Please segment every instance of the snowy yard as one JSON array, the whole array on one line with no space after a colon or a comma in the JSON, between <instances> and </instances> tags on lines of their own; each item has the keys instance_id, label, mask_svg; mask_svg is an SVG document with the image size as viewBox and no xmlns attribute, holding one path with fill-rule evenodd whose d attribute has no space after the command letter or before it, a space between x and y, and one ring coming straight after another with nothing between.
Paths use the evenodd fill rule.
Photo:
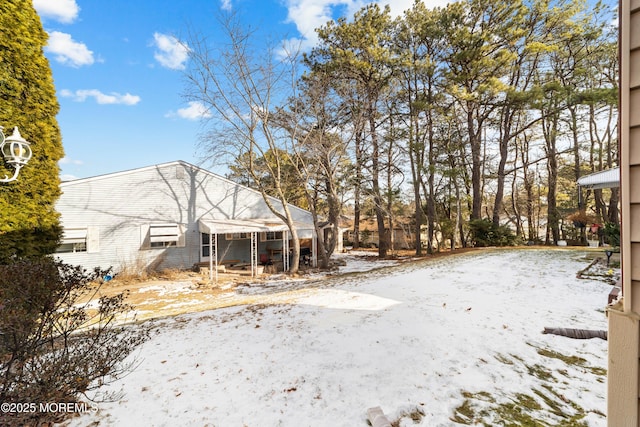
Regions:
<instances>
[{"instance_id":1,"label":"snowy yard","mask_svg":"<svg viewBox=\"0 0 640 427\"><path fill-rule=\"evenodd\" d=\"M367 426L366 409L379 405L396 426L506 425L535 420L537 425L571 425L606 426L606 340L577 340L541 333L545 326L590 329L607 329L604 309L611 286L603 281L577 279L575 274L589 264L580 250L487 250L403 264L369 272L330 277L322 281L284 283L280 286L258 284L242 287L242 292L258 297L256 303L167 318L156 322L152 339L140 348L138 369L107 389L123 394L119 402L98 404L99 411L72 420L68 425L131 426L349 426Z\"/></svg>"}]
</instances>

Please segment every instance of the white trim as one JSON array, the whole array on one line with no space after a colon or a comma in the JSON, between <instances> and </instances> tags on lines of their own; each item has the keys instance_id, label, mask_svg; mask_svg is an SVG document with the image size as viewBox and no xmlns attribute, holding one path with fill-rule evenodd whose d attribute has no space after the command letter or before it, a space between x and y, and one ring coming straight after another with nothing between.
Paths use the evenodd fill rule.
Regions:
<instances>
[{"instance_id":1,"label":"white trim","mask_svg":"<svg viewBox=\"0 0 640 427\"><path fill-rule=\"evenodd\" d=\"M96 253L100 252L100 238L99 227L93 227L89 226L91 227L87 227L87 235L86 244L88 253Z\"/></svg>"},{"instance_id":2,"label":"white trim","mask_svg":"<svg viewBox=\"0 0 640 427\"><path fill-rule=\"evenodd\" d=\"M289 271L290 269L289 245L289 239L288 232L283 230L282 235L282 255L283 267L284 271Z\"/></svg>"},{"instance_id":3,"label":"white trim","mask_svg":"<svg viewBox=\"0 0 640 427\"><path fill-rule=\"evenodd\" d=\"M255 277L257 275L258 257L258 237L256 232L252 232L251 235L251 243L250 241L251 251L250 255L251 259L251 267L252 277Z\"/></svg>"},{"instance_id":4,"label":"white trim","mask_svg":"<svg viewBox=\"0 0 640 427\"><path fill-rule=\"evenodd\" d=\"M214 256L209 258L213 258L215 261L215 276L216 284L218 281L218 236L216 235L210 235L210 246L212 241L213 241L213 252L211 252L211 245L210 248L210 254L214 253Z\"/></svg>"},{"instance_id":5,"label":"white trim","mask_svg":"<svg viewBox=\"0 0 640 427\"><path fill-rule=\"evenodd\" d=\"M213 283L214 269L215 271L215 283L219 282L218 281L218 259L217 255L218 251L217 246L218 246L217 235L213 235L209 234L209 274L210 282ZM202 257L201 252L202 254L202 243L201 241L200 256ZM211 256L212 253L215 253L215 257Z\"/></svg>"},{"instance_id":6,"label":"white trim","mask_svg":"<svg viewBox=\"0 0 640 427\"><path fill-rule=\"evenodd\" d=\"M285 239L285 234L287 230L272 230L268 231L265 231L260 233L260 241L263 242L269 242L280 241ZM274 238L270 239L271 238L267 238L267 233L272 233L274 234ZM280 233L280 237L278 239L278 233Z\"/></svg>"}]
</instances>

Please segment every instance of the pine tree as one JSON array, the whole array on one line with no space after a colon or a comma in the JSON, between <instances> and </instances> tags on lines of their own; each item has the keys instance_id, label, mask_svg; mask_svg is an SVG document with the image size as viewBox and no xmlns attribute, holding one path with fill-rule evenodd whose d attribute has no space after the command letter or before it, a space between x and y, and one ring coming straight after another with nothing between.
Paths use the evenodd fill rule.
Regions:
<instances>
[{"instance_id":1,"label":"pine tree","mask_svg":"<svg viewBox=\"0 0 640 427\"><path fill-rule=\"evenodd\" d=\"M51 70L43 52L48 37L30 0L3 0L0 4L0 125L5 126L5 135L10 135L14 126L18 126L23 137L31 143L33 155L30 161L21 171L17 181L0 184L0 262L17 257L32 257L52 253L57 246L61 231L59 217L54 208L54 204L60 193L58 162L63 155L61 137L56 118L59 107L56 96ZM12 167L0 163L0 178L13 175Z\"/></svg>"}]
</instances>

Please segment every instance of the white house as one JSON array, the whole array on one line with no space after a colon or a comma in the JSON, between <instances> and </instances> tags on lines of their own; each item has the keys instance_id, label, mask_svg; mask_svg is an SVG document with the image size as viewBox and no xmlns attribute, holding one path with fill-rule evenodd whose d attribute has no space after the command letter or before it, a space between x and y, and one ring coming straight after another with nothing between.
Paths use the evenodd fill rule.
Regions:
<instances>
[{"instance_id":1,"label":"white house","mask_svg":"<svg viewBox=\"0 0 640 427\"><path fill-rule=\"evenodd\" d=\"M241 264L254 273L260 263L274 262L286 269L289 259L289 242L287 226L270 211L260 193L182 160L143 168L65 182L61 184L62 194L56 205L63 228L63 239L56 255L67 264L80 265L88 269L113 267L115 273L128 268L141 269L190 268L198 264L210 264L210 271L218 272L218 264ZM314 227L311 212L289 205L300 239L311 243L312 263L316 260ZM274 206L281 206L274 198Z\"/></svg>"}]
</instances>

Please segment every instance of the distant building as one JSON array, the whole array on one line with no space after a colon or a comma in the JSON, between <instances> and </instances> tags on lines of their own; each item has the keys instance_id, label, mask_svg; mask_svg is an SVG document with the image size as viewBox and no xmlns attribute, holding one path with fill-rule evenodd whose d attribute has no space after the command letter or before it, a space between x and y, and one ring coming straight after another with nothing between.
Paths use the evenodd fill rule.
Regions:
<instances>
[{"instance_id":1,"label":"distant building","mask_svg":"<svg viewBox=\"0 0 640 427\"><path fill-rule=\"evenodd\" d=\"M395 221L392 238L393 250L406 249L415 249L415 238L413 218L401 217ZM374 218L368 218L360 221L359 228L359 241L361 247L379 247L379 236L377 222ZM355 234L352 218L349 223L349 229L345 228L343 238L350 246L355 240Z\"/></svg>"},{"instance_id":2,"label":"distant building","mask_svg":"<svg viewBox=\"0 0 640 427\"><path fill-rule=\"evenodd\" d=\"M241 264L254 271L261 262L279 263L280 268L286 268L289 260L289 237L288 226L270 211L260 193L201 168L182 161L168 163L61 183L62 194L56 205L63 228L63 239L56 255L67 263L91 269L95 267L113 267L116 272L131 268L141 270L155 270L171 268L190 268L198 264ZM314 227L311 213L290 204L289 209L294 217L299 238L311 243L313 263L316 259ZM280 203L274 199L274 206Z\"/></svg>"}]
</instances>

